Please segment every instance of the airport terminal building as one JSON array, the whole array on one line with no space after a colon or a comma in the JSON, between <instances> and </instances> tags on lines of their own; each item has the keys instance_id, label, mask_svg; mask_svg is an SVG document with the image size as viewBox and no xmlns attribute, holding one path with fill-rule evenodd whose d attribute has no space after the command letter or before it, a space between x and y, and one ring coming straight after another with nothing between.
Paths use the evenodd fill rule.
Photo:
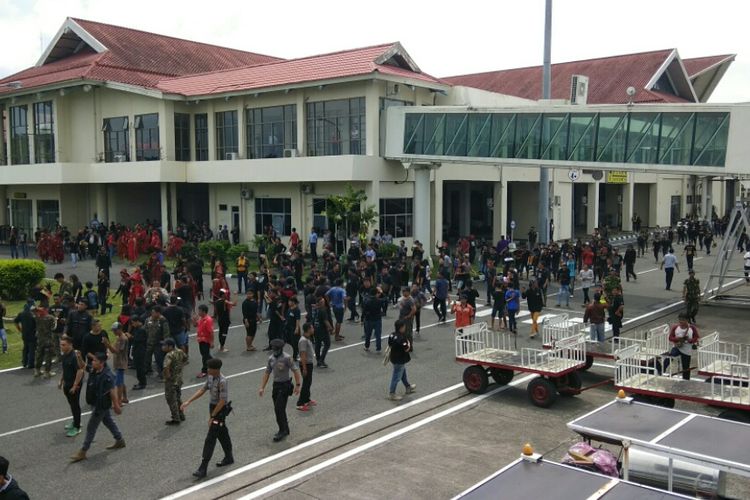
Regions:
<instances>
[{"instance_id":1,"label":"airport terminal building","mask_svg":"<svg viewBox=\"0 0 750 500\"><path fill-rule=\"evenodd\" d=\"M430 243L470 234L495 240L508 233L512 220L520 236L536 223L539 165L551 166L550 209L556 239L589 233L599 226L629 230L635 213L646 226L665 226L688 213L721 215L746 193L742 180L750 176L750 145L744 136L750 128L750 106L705 104L734 58L733 54L682 60L674 49L552 65L552 100L541 101L541 67L441 78L424 73L398 42L290 60L190 41L69 17L34 66L0 80L3 148L0 166L0 223L32 230L61 224L73 229L85 226L96 212L100 221L134 224L150 219L170 228L182 222L200 221L239 228L242 241L249 241L269 224L284 236L294 227L302 234L328 225L325 215L326 197L343 192L347 184L364 189L379 215L377 228L409 243L415 238Z\"/></svg>"}]
</instances>

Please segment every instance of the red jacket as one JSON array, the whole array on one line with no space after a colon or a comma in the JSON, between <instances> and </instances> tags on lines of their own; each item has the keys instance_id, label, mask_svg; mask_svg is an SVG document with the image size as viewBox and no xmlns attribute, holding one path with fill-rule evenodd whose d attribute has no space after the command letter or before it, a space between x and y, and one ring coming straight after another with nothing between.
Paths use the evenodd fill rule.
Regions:
<instances>
[{"instance_id":1,"label":"red jacket","mask_svg":"<svg viewBox=\"0 0 750 500\"><path fill-rule=\"evenodd\" d=\"M202 343L213 345L214 341L213 319L208 315L202 317L198 320L197 331L197 342Z\"/></svg>"},{"instance_id":2,"label":"red jacket","mask_svg":"<svg viewBox=\"0 0 750 500\"><path fill-rule=\"evenodd\" d=\"M685 341L691 344L697 343L699 339L699 332L697 328L694 324L689 323L687 328L692 330L692 336L689 338L684 338ZM673 343L677 342L679 339L675 336L675 332L679 325L680 324L676 324L671 326L669 333L669 341Z\"/></svg>"}]
</instances>

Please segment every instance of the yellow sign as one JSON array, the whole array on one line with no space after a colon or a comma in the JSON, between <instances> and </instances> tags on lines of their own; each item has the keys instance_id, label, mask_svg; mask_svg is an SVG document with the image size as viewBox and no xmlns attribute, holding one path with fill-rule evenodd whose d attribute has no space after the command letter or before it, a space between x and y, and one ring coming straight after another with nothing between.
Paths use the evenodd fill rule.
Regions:
<instances>
[{"instance_id":1,"label":"yellow sign","mask_svg":"<svg viewBox=\"0 0 750 500\"><path fill-rule=\"evenodd\" d=\"M607 184L626 184L628 181L628 173L624 171L607 171Z\"/></svg>"}]
</instances>

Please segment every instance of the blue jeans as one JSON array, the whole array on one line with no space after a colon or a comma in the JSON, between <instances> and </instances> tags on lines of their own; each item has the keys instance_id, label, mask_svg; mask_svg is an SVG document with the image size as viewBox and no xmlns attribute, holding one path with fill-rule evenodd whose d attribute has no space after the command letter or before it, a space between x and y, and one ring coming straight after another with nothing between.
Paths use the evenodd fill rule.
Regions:
<instances>
[{"instance_id":1,"label":"blue jeans","mask_svg":"<svg viewBox=\"0 0 750 500\"><path fill-rule=\"evenodd\" d=\"M516 314L519 312L516 310L507 309L508 319L508 327L511 331L515 332L517 329Z\"/></svg>"},{"instance_id":2,"label":"blue jeans","mask_svg":"<svg viewBox=\"0 0 750 500\"><path fill-rule=\"evenodd\" d=\"M561 285L557 296L557 305L560 305L562 303L562 299L564 296L566 308L567 307L569 306L569 297L570 293L569 289L569 285Z\"/></svg>"},{"instance_id":3,"label":"blue jeans","mask_svg":"<svg viewBox=\"0 0 750 500\"><path fill-rule=\"evenodd\" d=\"M237 274L238 288L238 293L242 293L244 287L245 291L247 291L247 272L238 272Z\"/></svg>"},{"instance_id":4,"label":"blue jeans","mask_svg":"<svg viewBox=\"0 0 750 500\"><path fill-rule=\"evenodd\" d=\"M35 364L36 338L28 340L23 338L22 364L26 367L33 368Z\"/></svg>"},{"instance_id":5,"label":"blue jeans","mask_svg":"<svg viewBox=\"0 0 750 500\"><path fill-rule=\"evenodd\" d=\"M18 249L17 245L10 245L11 258L15 258L14 259L19 257L18 253Z\"/></svg>"},{"instance_id":6,"label":"blue jeans","mask_svg":"<svg viewBox=\"0 0 750 500\"><path fill-rule=\"evenodd\" d=\"M365 344L365 348L369 348L371 336L374 334L375 342L377 351L381 351L382 320L380 318L375 320L364 320Z\"/></svg>"},{"instance_id":7,"label":"blue jeans","mask_svg":"<svg viewBox=\"0 0 750 500\"><path fill-rule=\"evenodd\" d=\"M0 339L2 342L2 352L5 353L7 352L8 346L6 330L4 328L0 328Z\"/></svg>"},{"instance_id":8,"label":"blue jeans","mask_svg":"<svg viewBox=\"0 0 750 500\"><path fill-rule=\"evenodd\" d=\"M598 324L590 323L590 337L592 341L605 342L605 323L596 323Z\"/></svg>"},{"instance_id":9,"label":"blue jeans","mask_svg":"<svg viewBox=\"0 0 750 500\"><path fill-rule=\"evenodd\" d=\"M406 388L410 387L407 377L406 368L406 364L393 364L393 371L389 389L389 394L394 394L396 390L399 380L401 380Z\"/></svg>"},{"instance_id":10,"label":"blue jeans","mask_svg":"<svg viewBox=\"0 0 750 500\"><path fill-rule=\"evenodd\" d=\"M93 441L99 425L102 423L110 430L115 440L122 440L122 435L113 418L110 409L104 410L94 409L91 414L87 426L85 439L82 448L83 451L87 451Z\"/></svg>"}]
</instances>

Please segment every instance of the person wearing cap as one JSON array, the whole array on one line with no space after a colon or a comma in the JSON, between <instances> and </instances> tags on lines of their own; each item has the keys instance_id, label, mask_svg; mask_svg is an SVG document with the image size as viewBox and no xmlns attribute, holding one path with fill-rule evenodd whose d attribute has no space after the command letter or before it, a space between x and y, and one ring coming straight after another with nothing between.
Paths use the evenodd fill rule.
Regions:
<instances>
[{"instance_id":1,"label":"person wearing cap","mask_svg":"<svg viewBox=\"0 0 750 500\"><path fill-rule=\"evenodd\" d=\"M87 426L86 435L84 442L80 450L71 457L71 462L78 462L87 458L87 452L93 441L100 424L103 423L111 433L116 442L106 448L110 450L119 449L126 447L124 439L111 414L112 409L116 415L121 414L120 401L115 386L115 377L106 363L106 353L99 352L91 355L91 372L88 378L86 390L86 402L91 406L92 410Z\"/></svg>"},{"instance_id":2,"label":"person wearing cap","mask_svg":"<svg viewBox=\"0 0 750 500\"><path fill-rule=\"evenodd\" d=\"M56 322L55 318L47 313L47 309L40 306L32 307L35 313L36 335L35 370L34 377L40 377L42 374L41 370L43 363L45 367L45 378L50 378L56 374L51 371L52 360L55 354L54 341L54 331L56 326Z\"/></svg>"},{"instance_id":3,"label":"person wearing cap","mask_svg":"<svg viewBox=\"0 0 750 500\"><path fill-rule=\"evenodd\" d=\"M113 355L112 365L116 376L115 387L118 393L118 397L123 404L129 403L127 396L127 391L125 383L125 371L128 366L128 349L129 335L125 332L121 322L114 322L111 326L111 330L115 336L114 343L106 345Z\"/></svg>"},{"instance_id":4,"label":"person wearing cap","mask_svg":"<svg viewBox=\"0 0 750 500\"><path fill-rule=\"evenodd\" d=\"M695 323L700 301L701 294L700 287L700 281L695 277L695 273L693 269L689 269L688 274L688 279L684 280L683 291L683 297L686 307L686 314L691 323Z\"/></svg>"},{"instance_id":5,"label":"person wearing cap","mask_svg":"<svg viewBox=\"0 0 750 500\"><path fill-rule=\"evenodd\" d=\"M165 422L168 425L179 425L181 421L185 420L184 413L179 409L182 404L181 397L181 390L183 383L183 369L187 359L187 355L182 350L178 349L175 340L170 338L163 341L161 344L164 355L164 367L163 371L165 390L165 397L171 413L171 419Z\"/></svg>"},{"instance_id":6,"label":"person wearing cap","mask_svg":"<svg viewBox=\"0 0 750 500\"><path fill-rule=\"evenodd\" d=\"M224 467L234 463L232 443L226 423L226 418L231 411L231 403L228 399L228 380L221 372L222 360L218 358L212 358L207 361L208 376L204 385L185 402L181 404L180 411L184 412L190 404L208 392L210 396L209 409L209 429L204 444L201 463L193 475L198 478L204 478L207 474L207 467L213 455L217 439L221 445L224 455L223 460L216 463L216 467ZM206 306L201 304L201 308Z\"/></svg>"},{"instance_id":7,"label":"person wearing cap","mask_svg":"<svg viewBox=\"0 0 750 500\"><path fill-rule=\"evenodd\" d=\"M272 396L277 424L279 429L272 439L277 443L290 434L286 411L287 401L292 394L299 395L301 384L299 367L289 354L283 351L285 343L283 339L273 339L271 343L272 353L269 357L266 369L263 375L259 392L260 397L264 396L265 388L272 373L273 375L273 383ZM293 387L291 380L293 374L295 382Z\"/></svg>"},{"instance_id":8,"label":"person wearing cap","mask_svg":"<svg viewBox=\"0 0 750 500\"><path fill-rule=\"evenodd\" d=\"M53 332L55 351L55 356L59 359L61 355L60 348L60 339L64 334L66 321L69 311L69 305L67 301L63 302L63 297L59 294L53 294L53 302L48 309L48 313L56 319L56 326Z\"/></svg>"},{"instance_id":9,"label":"person wearing cap","mask_svg":"<svg viewBox=\"0 0 750 500\"><path fill-rule=\"evenodd\" d=\"M9 461L4 457L0 455L0 499L5 500L29 500L28 494L20 488L17 481L9 474Z\"/></svg>"}]
</instances>

